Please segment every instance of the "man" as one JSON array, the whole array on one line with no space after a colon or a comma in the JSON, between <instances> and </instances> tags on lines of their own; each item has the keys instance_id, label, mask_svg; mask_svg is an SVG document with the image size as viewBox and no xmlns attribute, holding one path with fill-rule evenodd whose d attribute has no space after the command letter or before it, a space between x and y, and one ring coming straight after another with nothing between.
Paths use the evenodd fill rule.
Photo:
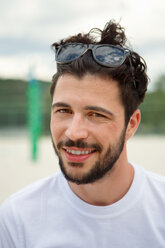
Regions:
<instances>
[{"instance_id":1,"label":"man","mask_svg":"<svg viewBox=\"0 0 165 248\"><path fill-rule=\"evenodd\" d=\"M40 248L61 247L73 248L84 247L96 248L105 247L125 247L129 248L136 247L165 247L165 199L164 195L165 189L165 178L146 171L142 168L128 162L127 155L127 141L136 131L140 122L140 113L138 106L143 101L147 87L146 65L142 58L136 53L126 47L126 40L124 29L114 21L110 21L103 30L95 30L98 35L99 31L101 39L97 41L93 31L87 34L79 34L54 44L57 66L57 72L54 76L51 88L52 103L51 122L51 129L53 145L59 160L61 171L49 178L42 180L11 196L1 207L0 222L0 241L1 247L36 247Z\"/></svg>"}]
</instances>

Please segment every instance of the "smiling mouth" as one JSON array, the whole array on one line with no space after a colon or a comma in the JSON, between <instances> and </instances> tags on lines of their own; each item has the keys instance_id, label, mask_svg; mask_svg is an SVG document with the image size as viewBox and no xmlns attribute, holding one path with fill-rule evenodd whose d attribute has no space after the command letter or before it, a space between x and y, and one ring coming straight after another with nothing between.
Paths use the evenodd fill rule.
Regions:
<instances>
[{"instance_id":1,"label":"smiling mouth","mask_svg":"<svg viewBox=\"0 0 165 248\"><path fill-rule=\"evenodd\" d=\"M94 150L76 150L70 149L66 149L67 152L74 155L80 155L89 154L94 152Z\"/></svg>"},{"instance_id":2,"label":"smiling mouth","mask_svg":"<svg viewBox=\"0 0 165 248\"><path fill-rule=\"evenodd\" d=\"M71 147L73 148L65 147L63 147L63 149L65 153L67 160L71 161L72 162L82 162L86 160L91 156L93 156L91 155L97 151L94 149L89 149L88 147L88 149L73 147L75 148Z\"/></svg>"}]
</instances>

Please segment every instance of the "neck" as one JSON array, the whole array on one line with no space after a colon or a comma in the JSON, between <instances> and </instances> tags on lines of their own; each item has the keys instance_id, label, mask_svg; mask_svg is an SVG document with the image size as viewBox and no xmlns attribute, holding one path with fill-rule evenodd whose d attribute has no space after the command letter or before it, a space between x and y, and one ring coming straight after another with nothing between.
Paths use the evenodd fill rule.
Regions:
<instances>
[{"instance_id":1,"label":"neck","mask_svg":"<svg viewBox=\"0 0 165 248\"><path fill-rule=\"evenodd\" d=\"M112 204L120 200L128 191L132 183L134 175L134 170L132 166L130 165L125 156L125 159L121 159L120 157L114 166L108 174L103 178L95 182L90 184L78 185L74 183L70 182L69 183L70 186L73 192L80 198L84 201L90 204L98 206L104 206Z\"/></svg>"}]
</instances>

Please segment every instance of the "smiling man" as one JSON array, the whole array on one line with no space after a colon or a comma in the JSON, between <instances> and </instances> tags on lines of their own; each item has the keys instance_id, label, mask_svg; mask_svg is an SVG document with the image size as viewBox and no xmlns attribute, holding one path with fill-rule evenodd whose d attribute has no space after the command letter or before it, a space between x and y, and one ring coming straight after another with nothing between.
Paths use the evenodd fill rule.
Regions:
<instances>
[{"instance_id":1,"label":"smiling man","mask_svg":"<svg viewBox=\"0 0 165 248\"><path fill-rule=\"evenodd\" d=\"M57 72L53 78L51 89L52 104L51 117L51 130L53 147L59 159L60 171L56 175L40 181L11 196L1 207L0 218L0 247L36 247L41 248L56 247L69 248L88 247L93 248L108 247L145 248L165 247L165 217L164 213L165 205L165 181L164 177L149 172L140 167L129 162L127 156L127 141L136 131L139 125L141 117L138 107L143 100L147 89L148 79L146 73L146 66L144 60L135 52L127 47L124 29L113 21L109 21L103 31L96 29L96 34L100 33L100 38L97 42L94 30L86 34L80 34L68 38L52 45L55 50L57 66Z\"/></svg>"},{"instance_id":2,"label":"smiling man","mask_svg":"<svg viewBox=\"0 0 165 248\"><path fill-rule=\"evenodd\" d=\"M57 147L56 151L60 158L60 163L61 169L69 181L79 184L86 184L91 183L103 177L113 166L120 156L124 146L125 132L126 134L124 119L124 109L121 103L119 91L116 81L105 79L98 76L90 75L86 75L81 79L71 75L64 75L60 77L53 96L53 100L51 120L51 130L55 149Z\"/></svg>"}]
</instances>

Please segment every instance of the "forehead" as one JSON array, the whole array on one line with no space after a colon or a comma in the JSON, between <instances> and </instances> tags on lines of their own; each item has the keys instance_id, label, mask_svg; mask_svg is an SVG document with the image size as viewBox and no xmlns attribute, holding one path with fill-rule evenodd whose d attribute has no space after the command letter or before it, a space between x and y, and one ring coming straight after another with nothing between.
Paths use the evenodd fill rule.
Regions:
<instances>
[{"instance_id":1,"label":"forehead","mask_svg":"<svg viewBox=\"0 0 165 248\"><path fill-rule=\"evenodd\" d=\"M98 105L99 104L101 105L110 103L122 105L121 102L120 96L120 92L117 81L107 78L102 78L102 77L89 74L87 74L81 78L79 78L73 75L67 74L63 74L65 75L60 76L57 82L53 98L53 103L59 101L68 101L73 103L73 104L77 102L77 103L86 104L84 103L92 104L94 103Z\"/></svg>"}]
</instances>

